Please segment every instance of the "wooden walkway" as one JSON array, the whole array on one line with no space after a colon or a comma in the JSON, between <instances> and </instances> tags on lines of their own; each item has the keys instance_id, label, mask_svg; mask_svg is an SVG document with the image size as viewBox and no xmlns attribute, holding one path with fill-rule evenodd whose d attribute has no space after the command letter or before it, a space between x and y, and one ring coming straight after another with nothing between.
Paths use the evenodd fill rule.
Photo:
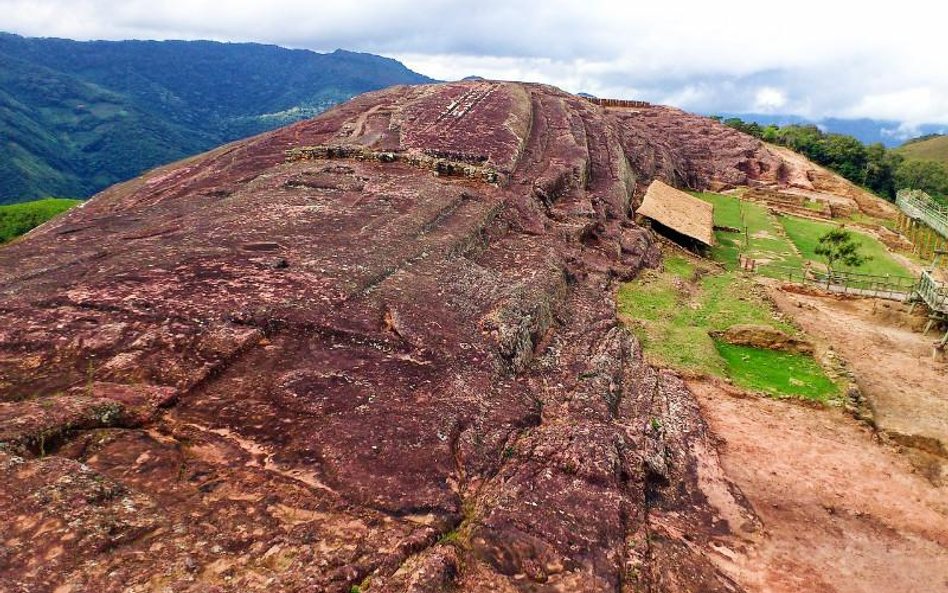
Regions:
<instances>
[{"instance_id":1,"label":"wooden walkway","mask_svg":"<svg viewBox=\"0 0 948 593\"><path fill-rule=\"evenodd\" d=\"M906 302L913 293L887 290L878 290L854 288L843 284L830 284L826 289L830 293L843 294L865 297L878 298L901 302Z\"/></svg>"},{"instance_id":2,"label":"wooden walkway","mask_svg":"<svg viewBox=\"0 0 948 593\"><path fill-rule=\"evenodd\" d=\"M831 274L810 268L785 267L779 269L781 273L780 279L784 279L788 282L816 287L831 293L884 299L902 302L909 301L916 292L918 281L915 277L901 276L885 276L836 271Z\"/></svg>"},{"instance_id":3,"label":"wooden walkway","mask_svg":"<svg viewBox=\"0 0 948 593\"><path fill-rule=\"evenodd\" d=\"M923 302L931 312L929 321L922 333L926 334L939 323L948 324L948 284L937 281L931 273L925 270L918 279L906 277L877 276L844 272L835 272L831 274L806 268L785 268L780 270L788 282L816 287L830 293L885 299L905 303L912 303L912 308ZM934 354L948 350L948 331L944 336L934 344Z\"/></svg>"},{"instance_id":4,"label":"wooden walkway","mask_svg":"<svg viewBox=\"0 0 948 593\"><path fill-rule=\"evenodd\" d=\"M924 330L923 334L928 334L931 328L940 323L944 324L948 323L948 284L939 282L927 271L922 274L915 292L911 299L914 307L918 302L924 302L931 311L930 319ZM935 344L935 350L943 352L948 348L948 330L944 337Z\"/></svg>"},{"instance_id":5,"label":"wooden walkway","mask_svg":"<svg viewBox=\"0 0 948 593\"><path fill-rule=\"evenodd\" d=\"M948 208L936 202L923 192L902 190L898 192L896 203L901 210L914 219L922 221L944 237L948 238Z\"/></svg>"},{"instance_id":6,"label":"wooden walkway","mask_svg":"<svg viewBox=\"0 0 948 593\"><path fill-rule=\"evenodd\" d=\"M932 312L948 317L948 285L937 281L930 272L927 271L922 273L915 291L916 299L926 304Z\"/></svg>"},{"instance_id":7,"label":"wooden walkway","mask_svg":"<svg viewBox=\"0 0 948 593\"><path fill-rule=\"evenodd\" d=\"M900 190L897 195L896 204L904 214L914 221L920 221L940 235L944 239L948 239L948 208L936 202L923 192L910 190Z\"/></svg>"}]
</instances>

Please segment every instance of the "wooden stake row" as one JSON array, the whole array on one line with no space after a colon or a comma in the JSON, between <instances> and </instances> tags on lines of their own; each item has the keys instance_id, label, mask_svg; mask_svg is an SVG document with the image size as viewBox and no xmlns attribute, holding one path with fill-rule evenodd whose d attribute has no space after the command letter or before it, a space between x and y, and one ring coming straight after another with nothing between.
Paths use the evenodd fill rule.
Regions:
<instances>
[{"instance_id":1,"label":"wooden stake row","mask_svg":"<svg viewBox=\"0 0 948 593\"><path fill-rule=\"evenodd\" d=\"M914 244L913 253L924 259L934 259L937 252L948 250L948 240L926 224L910 217L900 211L898 221L898 230Z\"/></svg>"}]
</instances>

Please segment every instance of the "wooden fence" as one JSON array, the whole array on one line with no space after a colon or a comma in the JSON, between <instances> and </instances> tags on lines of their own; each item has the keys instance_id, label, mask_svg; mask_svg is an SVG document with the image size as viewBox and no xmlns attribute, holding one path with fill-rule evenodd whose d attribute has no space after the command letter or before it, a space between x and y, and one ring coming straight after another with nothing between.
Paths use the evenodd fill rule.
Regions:
<instances>
[{"instance_id":1,"label":"wooden fence","mask_svg":"<svg viewBox=\"0 0 948 593\"><path fill-rule=\"evenodd\" d=\"M917 285L916 292L921 300L933 311L948 315L948 286L935 280L932 274L926 271L922 273Z\"/></svg>"},{"instance_id":2,"label":"wooden fence","mask_svg":"<svg viewBox=\"0 0 948 593\"><path fill-rule=\"evenodd\" d=\"M838 271L830 272L803 267L769 266L769 270L776 271L775 278L791 283L813 286L833 293L889 299L890 300L924 302L932 312L941 316L948 316L948 285L935 279L931 272L924 271L919 278L905 276L877 275Z\"/></svg>"},{"instance_id":3,"label":"wooden fence","mask_svg":"<svg viewBox=\"0 0 948 593\"><path fill-rule=\"evenodd\" d=\"M930 318L922 333L927 335L931 328L940 323L948 323L948 284L937 281L930 272L926 271L918 278L899 276L886 276L841 272L830 273L805 267L791 267L771 266L770 269L778 271L778 278L790 283L814 286L831 293L878 298L912 303L912 310L919 303L924 302L931 311ZM948 330L945 335L934 344L933 356L937 357L948 349Z\"/></svg>"},{"instance_id":4,"label":"wooden fence","mask_svg":"<svg viewBox=\"0 0 948 593\"><path fill-rule=\"evenodd\" d=\"M605 107L634 108L646 108L651 107L651 103L638 100L610 99L606 99L590 97L584 97L589 101L595 104Z\"/></svg>"},{"instance_id":5,"label":"wooden fence","mask_svg":"<svg viewBox=\"0 0 948 593\"><path fill-rule=\"evenodd\" d=\"M920 221L932 229L944 238L948 238L948 208L936 202L924 192L912 190L900 190L897 195L896 204L908 217L915 221Z\"/></svg>"},{"instance_id":6,"label":"wooden fence","mask_svg":"<svg viewBox=\"0 0 948 593\"><path fill-rule=\"evenodd\" d=\"M830 272L804 267L792 267L770 266L770 270L776 270L778 279L792 283L813 286L832 293L868 297L881 298L898 301L907 301L916 293L919 282L917 278L906 276L878 275L839 271Z\"/></svg>"}]
</instances>

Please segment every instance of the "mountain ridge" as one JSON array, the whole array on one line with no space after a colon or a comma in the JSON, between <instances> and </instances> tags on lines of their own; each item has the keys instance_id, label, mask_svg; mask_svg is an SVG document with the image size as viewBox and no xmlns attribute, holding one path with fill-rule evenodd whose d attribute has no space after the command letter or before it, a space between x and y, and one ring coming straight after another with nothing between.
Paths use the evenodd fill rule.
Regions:
<instances>
[{"instance_id":1,"label":"mountain ridge","mask_svg":"<svg viewBox=\"0 0 948 593\"><path fill-rule=\"evenodd\" d=\"M0 127L11 139L0 147L0 204L51 195L85 197L146 170L229 142L312 116L356 94L398 84L417 84L434 82L390 58L343 50L325 53L253 43L223 43L211 41L77 41L55 38L31 38L0 32Z\"/></svg>"},{"instance_id":2,"label":"mountain ridge","mask_svg":"<svg viewBox=\"0 0 948 593\"><path fill-rule=\"evenodd\" d=\"M921 135L935 133L943 133L948 129L948 125L925 123L919 125L909 135L901 129L901 121L867 118L848 118L834 117L812 118L791 114L771 114L747 112L733 112L727 111L710 113L707 115L719 115L724 118L735 117L764 126L773 124L780 126L796 124L801 125L816 125L827 133L842 134L853 136L865 144L881 143L890 149L898 146L915 134Z\"/></svg>"},{"instance_id":3,"label":"mountain ridge","mask_svg":"<svg viewBox=\"0 0 948 593\"><path fill-rule=\"evenodd\" d=\"M948 135L941 134L930 137L917 139L910 142L907 142L899 147L897 150L907 158L918 160L930 160L939 162L948 165Z\"/></svg>"}]
</instances>

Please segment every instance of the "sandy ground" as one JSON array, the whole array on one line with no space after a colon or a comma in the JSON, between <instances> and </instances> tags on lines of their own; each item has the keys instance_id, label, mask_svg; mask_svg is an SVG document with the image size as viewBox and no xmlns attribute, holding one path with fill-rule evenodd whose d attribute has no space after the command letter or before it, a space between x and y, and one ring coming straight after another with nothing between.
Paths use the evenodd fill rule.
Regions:
<instances>
[{"instance_id":1,"label":"sandy ground","mask_svg":"<svg viewBox=\"0 0 948 593\"><path fill-rule=\"evenodd\" d=\"M832 344L835 350L848 364L862 393L872 410L875 423L884 434L901 444L910 447L913 462L934 480L944 483L948 477L948 362L933 358L933 345L937 338L934 330L926 337L917 330L927 321L923 316L907 316L908 305L873 299L846 299L788 292L771 285L769 292L779 309L792 317L815 340Z\"/></svg>"},{"instance_id":2,"label":"sandy ground","mask_svg":"<svg viewBox=\"0 0 948 593\"><path fill-rule=\"evenodd\" d=\"M718 453L728 479L738 486L758 514L762 527L756 530L740 529L741 538L720 549L719 564L748 590L763 593L931 593L948 591L948 491L921 476L895 449L878 441L869 429L838 409L820 409L792 402L738 395L734 389L716 381L700 380L689 383L716 438Z\"/></svg>"}]
</instances>

